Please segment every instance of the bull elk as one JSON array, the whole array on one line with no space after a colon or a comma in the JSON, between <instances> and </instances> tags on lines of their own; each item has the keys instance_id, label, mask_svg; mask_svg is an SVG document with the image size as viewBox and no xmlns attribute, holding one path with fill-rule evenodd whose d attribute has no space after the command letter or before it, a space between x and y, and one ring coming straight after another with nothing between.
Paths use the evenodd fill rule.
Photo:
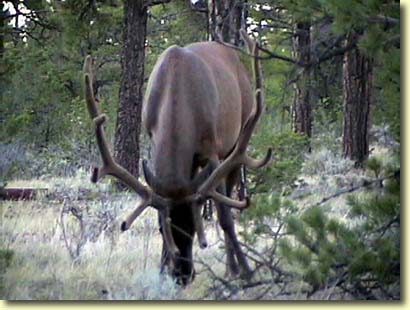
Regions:
<instances>
[{"instance_id":1,"label":"bull elk","mask_svg":"<svg viewBox=\"0 0 410 310\"><path fill-rule=\"evenodd\" d=\"M107 116L101 113L99 105L93 95L91 57L87 57L85 63L85 96L90 116L94 121L98 147L102 157L103 167L94 169L91 181L96 182L106 175L114 176L136 192L140 197L137 208L125 219L121 226L122 231L127 230L135 219L150 205L158 211L160 229L163 239L161 270L168 269L177 280L184 285L193 280L195 273L193 265L192 248L195 232L198 237L200 247L204 248L207 244L199 209L208 198L215 202L219 224L223 230L227 255L227 270L232 274L250 278L252 271L238 241L230 208L245 209L250 203L248 198L241 201L231 198L232 191L238 180L238 175L241 165L252 168L258 168L267 164L271 156L271 148L262 160L253 159L246 154L246 148L263 109L263 98L261 90L261 78L257 44L242 31L243 36L253 56L253 66L255 85L253 90L250 76L241 62L235 50L215 42L201 42L191 44L185 47L172 46L165 50L159 58L150 76L144 100L142 116L144 125L151 142L151 163L143 162L143 170L147 185L142 184L139 180L114 161L109 149L103 126Z\"/></svg>"}]
</instances>

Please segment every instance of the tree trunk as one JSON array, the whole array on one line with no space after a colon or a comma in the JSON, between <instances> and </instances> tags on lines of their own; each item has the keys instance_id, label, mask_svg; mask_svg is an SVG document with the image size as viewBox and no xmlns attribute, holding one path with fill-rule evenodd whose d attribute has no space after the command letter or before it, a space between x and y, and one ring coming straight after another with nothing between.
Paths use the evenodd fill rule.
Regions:
<instances>
[{"instance_id":1,"label":"tree trunk","mask_svg":"<svg viewBox=\"0 0 410 310\"><path fill-rule=\"evenodd\" d=\"M222 41L238 46L242 46L244 43L240 34L240 29L246 30L246 20L248 15L248 11L246 5L248 0L209 0L208 11L208 27L209 25L208 31L211 36L211 40L222 39ZM247 190L246 189L246 169L242 164L241 166L242 181L240 185L239 193L241 200L245 198ZM205 209L209 209L210 202Z\"/></svg>"},{"instance_id":2,"label":"tree trunk","mask_svg":"<svg viewBox=\"0 0 410 310\"><path fill-rule=\"evenodd\" d=\"M209 8L209 20L211 40L222 39L222 41L239 46L243 44L239 31L241 28L246 29L246 24L247 10L245 6L247 0L223 0L219 1L215 0L211 0Z\"/></svg>"},{"instance_id":3,"label":"tree trunk","mask_svg":"<svg viewBox=\"0 0 410 310\"><path fill-rule=\"evenodd\" d=\"M139 143L139 139L141 127L141 114L143 95L142 91L144 80L145 45L146 37L147 15L147 9L144 5L144 1L140 0L126 0L124 3L124 15L123 36L124 46L121 60L122 74L120 90L120 100L117 117L114 148L116 161L129 171L133 175L137 177L139 174L139 160L140 154Z\"/></svg>"},{"instance_id":4,"label":"tree trunk","mask_svg":"<svg viewBox=\"0 0 410 310\"><path fill-rule=\"evenodd\" d=\"M6 29L4 28L6 27L5 22L5 10L4 12L5 5L3 1L0 5L0 10L1 8L0 15L0 60L3 61L4 49L4 41L5 37L4 34ZM3 72L0 72L0 74L3 74ZM1 63L3 63L2 61Z\"/></svg>"},{"instance_id":5,"label":"tree trunk","mask_svg":"<svg viewBox=\"0 0 410 310\"><path fill-rule=\"evenodd\" d=\"M305 135L310 138L312 135L312 104L311 99L312 95L311 90L311 78L312 72L310 67L304 67L297 80L295 86L295 99L293 111L294 131L300 134ZM294 41L294 49L298 61L302 63L309 63L311 59L311 54L310 23L306 22L296 23L296 33Z\"/></svg>"},{"instance_id":6,"label":"tree trunk","mask_svg":"<svg viewBox=\"0 0 410 310\"><path fill-rule=\"evenodd\" d=\"M343 146L344 156L355 161L357 166L362 166L363 162L368 158L369 152L369 133L371 110L371 98L373 74L372 73L373 66L372 61L360 53L357 48L345 53L343 72L344 84L343 82L344 101L344 123ZM347 39L347 44L354 40L357 34L352 34Z\"/></svg>"}]
</instances>

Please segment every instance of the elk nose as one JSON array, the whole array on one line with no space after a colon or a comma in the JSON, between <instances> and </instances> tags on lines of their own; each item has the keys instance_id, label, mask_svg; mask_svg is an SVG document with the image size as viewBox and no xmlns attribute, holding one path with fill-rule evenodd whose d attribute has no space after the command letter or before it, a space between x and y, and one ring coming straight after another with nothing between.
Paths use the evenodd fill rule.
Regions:
<instances>
[{"instance_id":1,"label":"elk nose","mask_svg":"<svg viewBox=\"0 0 410 310\"><path fill-rule=\"evenodd\" d=\"M159 194L164 197L170 198L174 200L178 200L183 198L190 194L189 189L189 187L184 185L179 185L171 182L170 184L166 184L170 186L163 186L159 188L158 189L158 194Z\"/></svg>"},{"instance_id":2,"label":"elk nose","mask_svg":"<svg viewBox=\"0 0 410 310\"><path fill-rule=\"evenodd\" d=\"M188 195L188 191L186 187L181 187L173 189L168 193L168 195L167 196L174 199L179 199L187 196Z\"/></svg>"}]
</instances>

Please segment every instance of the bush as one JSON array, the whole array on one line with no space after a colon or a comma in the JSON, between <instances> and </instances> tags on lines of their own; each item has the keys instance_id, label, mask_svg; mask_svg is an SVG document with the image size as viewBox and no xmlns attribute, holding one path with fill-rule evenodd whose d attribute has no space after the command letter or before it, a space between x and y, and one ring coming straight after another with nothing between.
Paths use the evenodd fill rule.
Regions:
<instances>
[{"instance_id":1,"label":"bush","mask_svg":"<svg viewBox=\"0 0 410 310\"><path fill-rule=\"evenodd\" d=\"M22 145L18 143L12 144L0 144L0 183L4 183L14 175L18 174L21 167L27 162L27 158L26 158L24 149Z\"/></svg>"},{"instance_id":2,"label":"bush","mask_svg":"<svg viewBox=\"0 0 410 310\"><path fill-rule=\"evenodd\" d=\"M351 161L342 157L340 153L336 153L327 148L321 148L318 150L313 150L312 153L306 155L305 160L303 164L302 173L308 175L332 175L343 174L350 170L354 167L354 162Z\"/></svg>"},{"instance_id":3,"label":"bush","mask_svg":"<svg viewBox=\"0 0 410 310\"><path fill-rule=\"evenodd\" d=\"M349 208L350 219L348 223L344 223L337 219L332 218L326 207L314 206L304 211L299 215L290 215L286 220L287 231L293 237L282 240L280 246L282 255L290 265L292 270L311 286L311 294L326 287L337 287L357 299L400 299L400 184L398 179L386 174L386 181L381 184L378 182L366 192L350 196L347 201Z\"/></svg>"},{"instance_id":4,"label":"bush","mask_svg":"<svg viewBox=\"0 0 410 310\"><path fill-rule=\"evenodd\" d=\"M4 249L0 249L0 297L3 297L4 291L3 293L4 287L4 281L3 276L5 273L8 267L10 266L14 253L12 250Z\"/></svg>"},{"instance_id":5,"label":"bush","mask_svg":"<svg viewBox=\"0 0 410 310\"><path fill-rule=\"evenodd\" d=\"M73 176L77 172L79 168L87 168L92 163L98 163L98 156L95 147L90 148L87 144L73 142L64 146L51 145L40 149L18 143L0 144L0 182L4 183L9 180L21 178L29 179L30 178L37 178L47 176Z\"/></svg>"},{"instance_id":6,"label":"bush","mask_svg":"<svg viewBox=\"0 0 410 310\"><path fill-rule=\"evenodd\" d=\"M308 146L308 139L290 130L277 131L273 128L273 118L266 116L257 134L252 139L253 153L255 157L261 157L265 155L268 148L272 146L273 152L273 161L265 168L256 172L250 171L252 184L256 193L266 193L287 191L292 187L300 171L304 159L303 155Z\"/></svg>"}]
</instances>

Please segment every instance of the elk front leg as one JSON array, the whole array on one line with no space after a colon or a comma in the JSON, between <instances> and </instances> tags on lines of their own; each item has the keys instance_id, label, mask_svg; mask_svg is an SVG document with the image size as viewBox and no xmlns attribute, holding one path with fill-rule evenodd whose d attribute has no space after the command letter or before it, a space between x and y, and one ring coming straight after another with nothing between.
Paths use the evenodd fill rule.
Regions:
<instances>
[{"instance_id":1,"label":"elk front leg","mask_svg":"<svg viewBox=\"0 0 410 310\"><path fill-rule=\"evenodd\" d=\"M169 272L172 268L171 264L172 264L171 258L166 245L164 238L163 237L162 244L161 258L160 265L160 272L161 274L165 274ZM159 230L161 234L162 236L163 234L163 232L162 221L160 213L158 211L158 218Z\"/></svg>"}]
</instances>

